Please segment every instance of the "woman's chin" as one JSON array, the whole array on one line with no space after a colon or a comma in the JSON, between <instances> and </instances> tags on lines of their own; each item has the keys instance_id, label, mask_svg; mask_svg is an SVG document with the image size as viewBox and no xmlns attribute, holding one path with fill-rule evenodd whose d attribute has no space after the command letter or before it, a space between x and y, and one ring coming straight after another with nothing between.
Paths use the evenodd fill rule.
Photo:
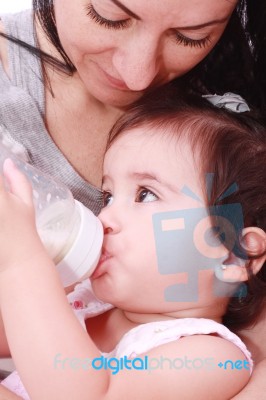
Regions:
<instances>
[{"instance_id":1,"label":"woman's chin","mask_svg":"<svg viewBox=\"0 0 266 400\"><path fill-rule=\"evenodd\" d=\"M110 107L118 108L119 109L123 109L129 106L136 101L142 97L143 93L141 92L125 91L127 92L123 91L115 90L117 91L110 91L110 93L106 93L101 95L99 95L97 99L102 103Z\"/></svg>"}]
</instances>

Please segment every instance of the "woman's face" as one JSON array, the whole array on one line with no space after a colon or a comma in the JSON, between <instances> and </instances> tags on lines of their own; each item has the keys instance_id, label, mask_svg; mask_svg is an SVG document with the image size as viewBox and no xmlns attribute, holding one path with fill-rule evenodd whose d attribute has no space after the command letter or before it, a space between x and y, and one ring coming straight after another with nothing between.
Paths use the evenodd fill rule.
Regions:
<instances>
[{"instance_id":1,"label":"woman's face","mask_svg":"<svg viewBox=\"0 0 266 400\"><path fill-rule=\"evenodd\" d=\"M236 5L237 0L133 0L54 0L56 23L61 42L66 52L76 68L80 77L90 94L105 104L122 107L138 99L148 87L159 86L189 71L207 55L217 42L221 36Z\"/></svg>"}]
</instances>

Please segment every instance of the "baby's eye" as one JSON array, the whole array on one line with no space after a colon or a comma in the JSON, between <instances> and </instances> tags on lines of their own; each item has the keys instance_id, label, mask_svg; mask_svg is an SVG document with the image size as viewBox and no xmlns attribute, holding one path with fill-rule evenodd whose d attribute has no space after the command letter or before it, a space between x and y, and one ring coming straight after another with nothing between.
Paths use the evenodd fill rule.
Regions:
<instances>
[{"instance_id":1,"label":"baby's eye","mask_svg":"<svg viewBox=\"0 0 266 400\"><path fill-rule=\"evenodd\" d=\"M158 197L151 191L146 188L140 187L137 192L135 201L138 202L152 202L158 200Z\"/></svg>"},{"instance_id":2,"label":"baby's eye","mask_svg":"<svg viewBox=\"0 0 266 400\"><path fill-rule=\"evenodd\" d=\"M113 197L111 193L106 191L103 191L103 207L105 207L111 204L113 200Z\"/></svg>"}]
</instances>

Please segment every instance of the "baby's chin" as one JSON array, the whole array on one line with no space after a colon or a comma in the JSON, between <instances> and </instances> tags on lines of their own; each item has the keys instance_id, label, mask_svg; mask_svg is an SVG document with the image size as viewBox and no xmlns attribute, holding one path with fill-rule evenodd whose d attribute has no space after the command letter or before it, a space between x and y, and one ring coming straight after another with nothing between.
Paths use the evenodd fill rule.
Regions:
<instances>
[{"instance_id":1,"label":"baby's chin","mask_svg":"<svg viewBox=\"0 0 266 400\"><path fill-rule=\"evenodd\" d=\"M114 296L115 291L110 281L110 278L106 272L98 277L92 278L91 281L91 285L94 293L97 298L102 301L110 303L112 298L116 296Z\"/></svg>"}]
</instances>

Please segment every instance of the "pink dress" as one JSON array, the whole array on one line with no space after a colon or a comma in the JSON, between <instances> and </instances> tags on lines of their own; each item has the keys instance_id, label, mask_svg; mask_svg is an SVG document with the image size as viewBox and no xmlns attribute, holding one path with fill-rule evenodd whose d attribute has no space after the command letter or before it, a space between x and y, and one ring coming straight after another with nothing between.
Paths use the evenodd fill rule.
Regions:
<instances>
[{"instance_id":1,"label":"pink dress","mask_svg":"<svg viewBox=\"0 0 266 400\"><path fill-rule=\"evenodd\" d=\"M169 320L146 323L133 328L124 335L114 350L109 353L102 353L105 358L115 357L119 359L125 356L132 358L136 357L156 347L169 342L180 339L181 337L199 334L216 334L225 339L233 343L240 348L249 370L252 371L253 365L250 353L240 338L223 325L212 320L201 318L184 318L182 319ZM95 297L91 289L89 280L77 285L74 291L68 295L69 302L81 324L85 329L85 320L105 312L114 306L102 302ZM19 377L18 373L15 371L0 383L21 397L25 400L30 400L30 399Z\"/></svg>"}]
</instances>

